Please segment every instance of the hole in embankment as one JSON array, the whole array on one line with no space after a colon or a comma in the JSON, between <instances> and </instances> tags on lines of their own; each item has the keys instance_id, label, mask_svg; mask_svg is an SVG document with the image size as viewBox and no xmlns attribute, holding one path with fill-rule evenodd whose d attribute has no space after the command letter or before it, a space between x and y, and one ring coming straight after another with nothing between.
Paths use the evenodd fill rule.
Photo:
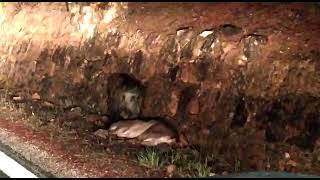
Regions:
<instances>
[{"instance_id":1,"label":"hole in embankment","mask_svg":"<svg viewBox=\"0 0 320 180\"><path fill-rule=\"evenodd\" d=\"M159 144L166 143L170 144L178 139L177 131L174 125L169 122L169 121L162 117L142 117L140 114L144 96L144 87L140 81L133 77L128 74L121 73L123 74L115 74L111 75L108 79L108 85L109 89L108 93L109 101L108 100L109 106L110 120L106 124L106 128L110 130L111 133L121 138L130 139L134 139L140 142L141 144L149 146L154 146Z\"/></svg>"}]
</instances>

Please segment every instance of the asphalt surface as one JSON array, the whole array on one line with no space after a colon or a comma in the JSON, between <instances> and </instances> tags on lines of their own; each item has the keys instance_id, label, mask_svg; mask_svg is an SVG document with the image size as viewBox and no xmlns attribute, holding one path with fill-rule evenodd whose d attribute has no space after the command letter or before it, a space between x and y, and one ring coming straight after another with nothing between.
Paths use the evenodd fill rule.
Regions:
<instances>
[{"instance_id":1,"label":"asphalt surface","mask_svg":"<svg viewBox=\"0 0 320 180\"><path fill-rule=\"evenodd\" d=\"M35 165L31 162L16 152L8 146L0 142L0 151L1 151L11 158L17 162L25 168L37 176L41 178L54 178L54 176L50 173L46 172L39 167ZM0 169L0 178L2 178L9 177L5 174L4 174Z\"/></svg>"}]
</instances>

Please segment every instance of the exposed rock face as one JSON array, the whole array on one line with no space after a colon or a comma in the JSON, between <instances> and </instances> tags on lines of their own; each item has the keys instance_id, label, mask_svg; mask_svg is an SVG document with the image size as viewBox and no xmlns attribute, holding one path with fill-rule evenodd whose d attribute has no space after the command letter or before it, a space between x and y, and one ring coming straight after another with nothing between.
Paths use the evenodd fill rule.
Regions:
<instances>
[{"instance_id":1,"label":"exposed rock face","mask_svg":"<svg viewBox=\"0 0 320 180\"><path fill-rule=\"evenodd\" d=\"M113 3L88 6L69 6L69 13L64 3L7 3L1 12L1 42L0 80L2 88L7 88L21 98L51 102L54 106L69 107L80 106L84 111L106 114L112 102L108 102L108 90L114 83L107 78L116 73L126 73L136 78L146 87L141 112L141 116L159 116L168 118L176 125L181 133L185 133L189 142L193 144L213 144L217 149L220 139L235 132L237 128L262 128L264 133L262 140L275 141L288 141L295 136L310 139L315 142L318 137L320 102L320 62L319 41L318 36L320 32L319 7L311 4L295 3L182 3L173 4L157 3ZM241 136L234 136L235 140Z\"/></svg>"}]
</instances>

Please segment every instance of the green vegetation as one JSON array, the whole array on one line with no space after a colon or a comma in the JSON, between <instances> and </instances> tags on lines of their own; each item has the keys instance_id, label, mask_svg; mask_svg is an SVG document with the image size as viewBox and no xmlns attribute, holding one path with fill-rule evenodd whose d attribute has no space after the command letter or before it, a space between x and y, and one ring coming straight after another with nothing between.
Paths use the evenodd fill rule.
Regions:
<instances>
[{"instance_id":1,"label":"green vegetation","mask_svg":"<svg viewBox=\"0 0 320 180\"><path fill-rule=\"evenodd\" d=\"M210 173L211 169L208 165L207 160L206 158L204 162L194 153L192 153L192 150L184 152L183 152L178 149L171 149L168 151L160 152L160 150L155 147L148 147L142 152L138 153L137 157L138 159L139 164L151 168L163 168L169 165L174 165L177 167L177 171L175 173L181 176L185 176L187 174L191 177L208 177Z\"/></svg>"},{"instance_id":2,"label":"green vegetation","mask_svg":"<svg viewBox=\"0 0 320 180\"><path fill-rule=\"evenodd\" d=\"M154 148L147 148L145 152L140 152L138 155L138 160L140 164L147 167L151 167L155 168L159 167L160 163L160 153Z\"/></svg>"}]
</instances>

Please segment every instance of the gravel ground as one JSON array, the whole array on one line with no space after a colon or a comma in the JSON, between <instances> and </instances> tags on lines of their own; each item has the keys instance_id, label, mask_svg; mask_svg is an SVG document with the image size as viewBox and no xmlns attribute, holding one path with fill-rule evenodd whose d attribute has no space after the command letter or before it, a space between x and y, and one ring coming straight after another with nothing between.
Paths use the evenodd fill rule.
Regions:
<instances>
[{"instance_id":1,"label":"gravel ground","mask_svg":"<svg viewBox=\"0 0 320 180\"><path fill-rule=\"evenodd\" d=\"M25 142L14 134L2 128L0 128L0 141L4 144L10 146L13 150L14 151L22 156L36 165L53 174L54 176L59 177L69 177L73 178L82 177L87 177L89 176L72 167L58 157L53 157L52 155L45 151L41 150L36 146L30 143L26 142Z\"/></svg>"}]
</instances>

